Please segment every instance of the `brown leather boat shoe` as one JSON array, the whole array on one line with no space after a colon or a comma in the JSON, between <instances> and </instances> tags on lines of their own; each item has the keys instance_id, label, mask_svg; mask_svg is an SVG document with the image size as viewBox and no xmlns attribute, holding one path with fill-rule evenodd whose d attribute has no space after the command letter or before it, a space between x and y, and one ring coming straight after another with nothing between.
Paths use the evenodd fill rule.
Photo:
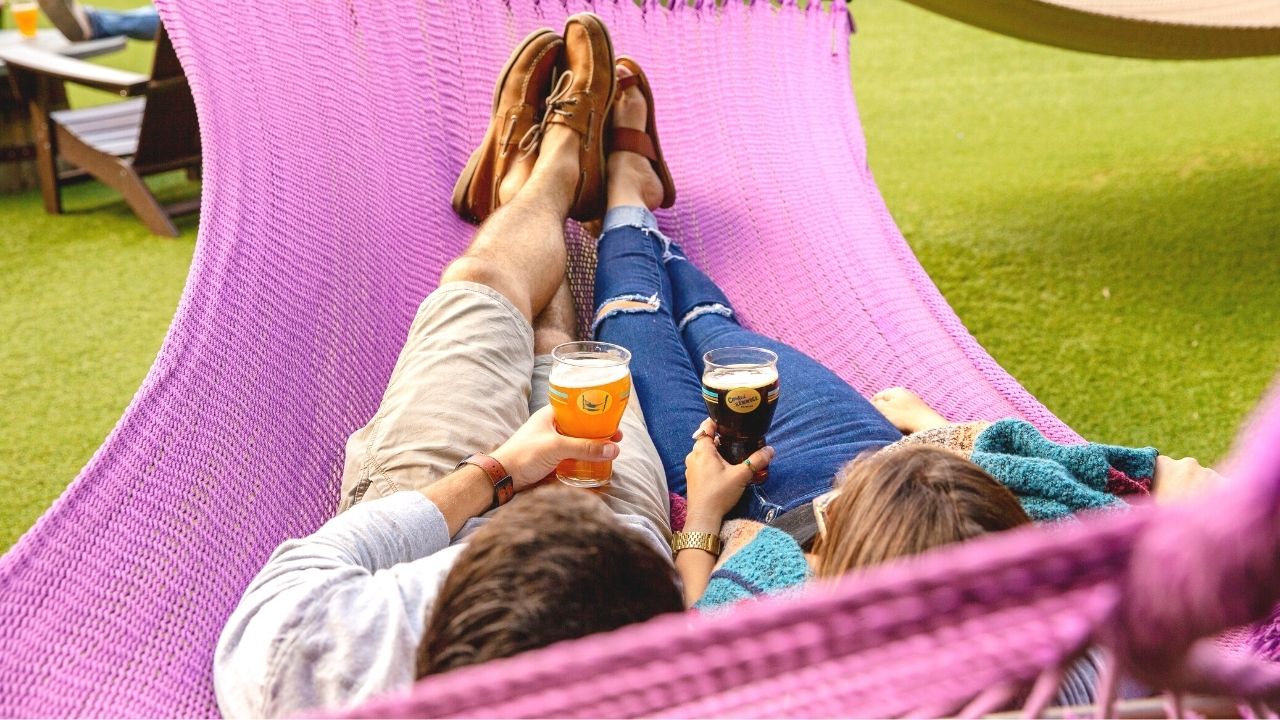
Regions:
<instances>
[{"instance_id":1,"label":"brown leather boat shoe","mask_svg":"<svg viewBox=\"0 0 1280 720\"><path fill-rule=\"evenodd\" d=\"M589 221L603 216L606 200L604 139L607 119L615 89L614 56L612 43L602 19L591 13L579 13L568 18L564 31L566 69L558 81L552 95L547 98L545 125L562 124L574 130L580 136L579 157L580 175L569 217L579 221Z\"/></svg>"},{"instance_id":2,"label":"brown leather boat shoe","mask_svg":"<svg viewBox=\"0 0 1280 720\"><path fill-rule=\"evenodd\" d=\"M503 179L518 159L536 150L540 133L531 129L540 127L546 107L546 99L565 46L564 41L551 30L546 28L530 33L513 52L499 76L495 86L491 118L483 140L471 156L455 185L451 206L460 217L477 224L484 221L499 205L498 189Z\"/></svg>"}]
</instances>

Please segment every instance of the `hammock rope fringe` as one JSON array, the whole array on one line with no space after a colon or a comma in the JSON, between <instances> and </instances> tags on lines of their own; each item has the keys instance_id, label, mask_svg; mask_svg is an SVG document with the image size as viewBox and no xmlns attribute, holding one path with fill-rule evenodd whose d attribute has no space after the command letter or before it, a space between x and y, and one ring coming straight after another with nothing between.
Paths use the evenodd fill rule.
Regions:
<instances>
[{"instance_id":1,"label":"hammock rope fringe","mask_svg":"<svg viewBox=\"0 0 1280 720\"><path fill-rule=\"evenodd\" d=\"M902 239L872 179L849 76L850 19L843 6L755 3L634 4L628 0L474 0L464 6L425 0L306 4L229 0L215 4L158 0L157 5L193 87L205 153L202 224L187 285L159 357L117 427L60 499L0 562L0 716L217 716L211 674L213 644L242 591L282 539L307 535L335 513L344 442L376 409L417 306L474 232L448 206L452 183L485 125L492 81L509 48L536 26L560 27L568 13L593 9L608 23L619 51L639 58L651 79L680 203L659 215L664 230L724 287L744 322L819 358L865 394L893 385L909 385L947 416L969 419L1024 418L1056 442L1080 439L995 362L964 328ZM362 716L864 716L977 714L1001 707L1051 677L1089 645L1105 648L1104 691L1123 673L1178 692L1217 692L1264 704L1279 699L1280 622L1268 614L1280 588L1280 386L1263 402L1227 466L1235 481L1197 506L1140 507L1049 533L1032 529L973 542L718 616L677 615L424 680L408 692L342 711ZM580 308L588 310L594 259L590 240L575 226L570 229L571 279ZM1044 689L1028 697L1029 709L1047 702ZM1265 617L1260 625L1204 639Z\"/></svg>"}]
</instances>

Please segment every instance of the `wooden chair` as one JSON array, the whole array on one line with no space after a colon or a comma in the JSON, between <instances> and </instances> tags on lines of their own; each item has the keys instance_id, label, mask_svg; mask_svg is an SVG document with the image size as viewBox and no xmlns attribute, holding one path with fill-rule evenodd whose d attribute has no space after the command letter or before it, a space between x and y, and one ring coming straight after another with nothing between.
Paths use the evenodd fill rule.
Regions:
<instances>
[{"instance_id":1,"label":"wooden chair","mask_svg":"<svg viewBox=\"0 0 1280 720\"><path fill-rule=\"evenodd\" d=\"M201 152L195 107L188 83L167 34L161 26L156 42L156 52L151 76L107 68L30 47L11 47L0 50L0 57L6 62L17 95L28 105L36 146L36 159L45 209L50 215L62 213L61 189L65 183L88 174L121 193L130 207L154 235L179 236L171 217L199 210L199 199L162 206L143 181L145 176L185 168L193 179L199 175ZM111 92L129 100L81 109L65 109L63 82L71 82Z\"/></svg>"}]
</instances>

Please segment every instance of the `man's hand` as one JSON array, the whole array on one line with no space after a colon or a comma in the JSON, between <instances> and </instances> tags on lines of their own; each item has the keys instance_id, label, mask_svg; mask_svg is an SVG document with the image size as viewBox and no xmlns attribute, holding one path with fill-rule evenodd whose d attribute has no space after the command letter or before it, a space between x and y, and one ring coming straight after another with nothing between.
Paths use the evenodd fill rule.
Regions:
<instances>
[{"instance_id":1,"label":"man's hand","mask_svg":"<svg viewBox=\"0 0 1280 720\"><path fill-rule=\"evenodd\" d=\"M701 424L692 451L685 457L689 522L699 524L715 524L714 528L691 527L687 524L685 529L718 532L720 521L738 502L743 492L753 479L754 471L761 471L767 468L774 455L773 447L765 447L752 454L749 459L751 467L746 464L730 465L721 457L713 439L716 432L716 423L709 418Z\"/></svg>"},{"instance_id":2,"label":"man's hand","mask_svg":"<svg viewBox=\"0 0 1280 720\"><path fill-rule=\"evenodd\" d=\"M491 454L511 474L516 493L529 488L545 479L561 461L568 459L592 461L614 460L619 456L620 448L617 443L623 437L620 430L608 439L579 439L560 434L554 425L553 408L546 406L532 415L512 436L509 440Z\"/></svg>"},{"instance_id":3,"label":"man's hand","mask_svg":"<svg viewBox=\"0 0 1280 720\"><path fill-rule=\"evenodd\" d=\"M1189 498L1220 484L1224 480L1218 473L1202 466L1193 458L1185 458L1177 460L1161 455L1156 460L1153 481L1153 492L1158 503L1173 502Z\"/></svg>"}]
</instances>

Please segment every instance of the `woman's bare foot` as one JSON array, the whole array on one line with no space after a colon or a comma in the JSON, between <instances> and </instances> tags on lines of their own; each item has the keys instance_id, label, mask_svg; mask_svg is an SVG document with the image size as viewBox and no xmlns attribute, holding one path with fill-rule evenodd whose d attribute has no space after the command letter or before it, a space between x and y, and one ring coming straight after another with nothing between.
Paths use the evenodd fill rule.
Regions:
<instances>
[{"instance_id":1,"label":"woman's bare foot","mask_svg":"<svg viewBox=\"0 0 1280 720\"><path fill-rule=\"evenodd\" d=\"M1194 497L1223 483L1225 479L1214 470L1201 466L1195 458L1186 458L1175 460L1167 456L1159 455L1156 460L1154 469L1152 489L1157 501L1162 503L1179 501Z\"/></svg>"},{"instance_id":2,"label":"woman's bare foot","mask_svg":"<svg viewBox=\"0 0 1280 720\"><path fill-rule=\"evenodd\" d=\"M608 207L641 206L650 209L657 208L663 201L663 186L650 161L642 155L627 151L616 151L608 154L606 170ZM638 86L633 86L615 97L612 108L611 125L618 128L627 128L646 131L648 107L643 94ZM620 64L614 67L619 79L631 76L632 72Z\"/></svg>"},{"instance_id":3,"label":"woman's bare foot","mask_svg":"<svg viewBox=\"0 0 1280 720\"><path fill-rule=\"evenodd\" d=\"M895 387L881 391L871 398L872 404L896 427L901 431L908 434L947 425L948 421L911 390L901 387Z\"/></svg>"}]
</instances>

